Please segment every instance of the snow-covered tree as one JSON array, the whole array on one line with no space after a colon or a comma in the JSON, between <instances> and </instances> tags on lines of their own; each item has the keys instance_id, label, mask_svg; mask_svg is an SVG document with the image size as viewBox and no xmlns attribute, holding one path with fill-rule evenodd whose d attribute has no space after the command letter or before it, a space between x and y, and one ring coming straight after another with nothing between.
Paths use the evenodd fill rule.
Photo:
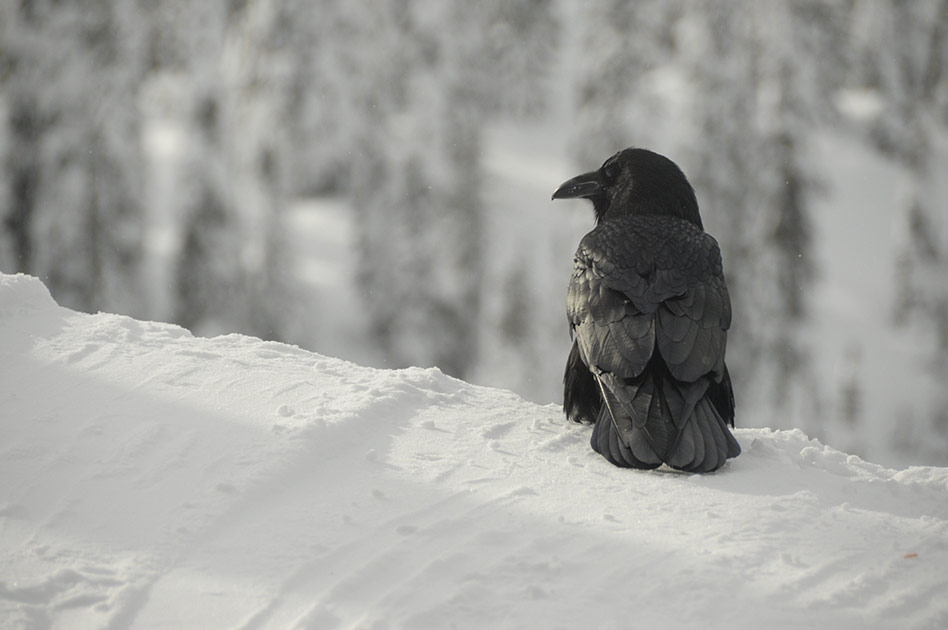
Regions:
<instances>
[{"instance_id":1,"label":"snow-covered tree","mask_svg":"<svg viewBox=\"0 0 948 630\"><path fill-rule=\"evenodd\" d=\"M847 86L872 94L877 102L876 111L859 125L859 129L882 153L899 163L908 175L912 186L900 213L900 247L895 271L897 294L893 309L894 321L901 326L915 325L933 340L927 358L935 387L942 393L928 405L905 412L892 436L903 451L937 453L942 462L948 439L948 401L942 386L948 378L948 220L937 188L948 158L945 140L948 122L948 0L928 0L906 3L893 0L855 2L850 38L854 65Z\"/></svg>"},{"instance_id":2,"label":"snow-covered tree","mask_svg":"<svg viewBox=\"0 0 948 630\"><path fill-rule=\"evenodd\" d=\"M177 187L159 211L176 214L177 249L173 314L177 322L199 331L238 331L270 338L283 338L293 311L285 286L287 260L281 232L281 221L288 188L285 165L289 157L282 125L289 93L285 75L286 42L281 36L286 25L280 3L253 1L236 4L219 0L197 4L167 0L149 7L155 77L168 76L180 86L179 123L185 130Z\"/></svg>"},{"instance_id":3,"label":"snow-covered tree","mask_svg":"<svg viewBox=\"0 0 948 630\"><path fill-rule=\"evenodd\" d=\"M598 164L614 153L631 145L656 146L667 141L654 126L667 103L649 89L649 77L664 70L672 69L675 52L674 28L680 19L681 2L626 2L622 0L607 0L572 10L579 27L580 54L571 67L577 87L575 97L575 124L571 146L578 164Z\"/></svg>"},{"instance_id":4,"label":"snow-covered tree","mask_svg":"<svg viewBox=\"0 0 948 630\"><path fill-rule=\"evenodd\" d=\"M348 99L358 119L350 188L358 218L361 283L377 341L394 363L436 364L452 374L463 375L476 360L481 293L483 237L481 144L484 125L494 116L534 110L542 105L542 70L555 25L550 2L540 1L435 4L409 0L384 5L349 2L339 8L339 28L349 36L346 60L352 70Z\"/></svg>"},{"instance_id":5,"label":"snow-covered tree","mask_svg":"<svg viewBox=\"0 0 948 630\"><path fill-rule=\"evenodd\" d=\"M359 119L347 98L350 84L361 80L355 73L355 41L349 41L351 34L344 20L340 19L339 2L322 2L318 11L309 0L280 0L278 9L281 35L285 40L286 52L284 84L286 109L282 124L285 128L288 150L286 163L290 192L299 195L344 194L347 188Z\"/></svg>"},{"instance_id":6,"label":"snow-covered tree","mask_svg":"<svg viewBox=\"0 0 948 630\"><path fill-rule=\"evenodd\" d=\"M78 3L30 2L4 7L0 36L7 69L1 82L10 146L4 149L5 199L0 207L13 252L0 263L42 277L60 303L85 310L106 309L129 313L143 312L140 276L142 215L141 208L141 163L137 93L144 71L143 37L137 3L113 3L106 0L86 0Z\"/></svg>"}]
</instances>

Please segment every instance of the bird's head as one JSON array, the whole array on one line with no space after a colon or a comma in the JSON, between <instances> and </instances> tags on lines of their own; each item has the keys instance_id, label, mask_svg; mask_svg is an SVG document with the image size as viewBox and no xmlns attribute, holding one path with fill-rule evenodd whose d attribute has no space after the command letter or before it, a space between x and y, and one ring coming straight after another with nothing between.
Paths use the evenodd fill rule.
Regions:
<instances>
[{"instance_id":1,"label":"bird's head","mask_svg":"<svg viewBox=\"0 0 948 630\"><path fill-rule=\"evenodd\" d=\"M597 170L579 175L565 182L553 192L552 199L587 198L593 203L597 221L629 214L655 214L675 216L693 223L703 229L694 191L683 173L676 164L664 156L645 149L629 148L614 154Z\"/></svg>"}]
</instances>

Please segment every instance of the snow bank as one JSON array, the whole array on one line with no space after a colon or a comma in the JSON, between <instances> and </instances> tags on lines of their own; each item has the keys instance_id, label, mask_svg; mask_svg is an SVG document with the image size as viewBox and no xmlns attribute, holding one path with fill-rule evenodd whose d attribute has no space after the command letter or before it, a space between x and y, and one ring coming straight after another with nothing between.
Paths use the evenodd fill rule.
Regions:
<instances>
[{"instance_id":1,"label":"snow bank","mask_svg":"<svg viewBox=\"0 0 948 630\"><path fill-rule=\"evenodd\" d=\"M431 369L378 370L239 335L197 339L181 328L105 314L80 314L58 307L38 279L3 275L0 286L0 628L634 628L647 626L733 628L948 628L948 468L885 469L819 444L797 431L737 430L744 454L713 476L614 469L588 449L588 428L567 425L557 407L529 404L509 392L472 386Z\"/></svg>"}]
</instances>

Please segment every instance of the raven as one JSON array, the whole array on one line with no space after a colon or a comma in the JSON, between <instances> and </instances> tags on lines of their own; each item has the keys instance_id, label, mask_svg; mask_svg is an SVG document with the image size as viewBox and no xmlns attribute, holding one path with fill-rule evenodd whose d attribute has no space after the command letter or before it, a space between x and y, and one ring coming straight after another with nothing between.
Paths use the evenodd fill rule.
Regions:
<instances>
[{"instance_id":1,"label":"raven","mask_svg":"<svg viewBox=\"0 0 948 630\"><path fill-rule=\"evenodd\" d=\"M571 421L594 423L590 446L616 466L652 469L664 464L689 472L712 472L740 453L740 446L727 427L734 424L734 396L725 360L726 335L731 321L731 309L718 242L704 231L694 191L679 167L666 157L642 148L628 148L607 159L600 169L574 177L558 187L551 198L586 198L593 204L597 226L582 239L576 252L567 297L567 314L574 343L568 357L564 379L564 411Z\"/></svg>"}]
</instances>

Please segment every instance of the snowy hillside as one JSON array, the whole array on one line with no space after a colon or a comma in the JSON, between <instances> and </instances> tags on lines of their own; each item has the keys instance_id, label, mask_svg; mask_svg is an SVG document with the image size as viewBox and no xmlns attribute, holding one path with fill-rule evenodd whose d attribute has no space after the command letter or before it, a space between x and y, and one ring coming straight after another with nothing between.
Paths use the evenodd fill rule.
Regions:
<instances>
[{"instance_id":1,"label":"snowy hillside","mask_svg":"<svg viewBox=\"0 0 948 630\"><path fill-rule=\"evenodd\" d=\"M712 476L613 469L587 447L589 428L567 425L557 407L531 404L506 391L477 387L445 376L436 369L376 370L244 336L196 338L181 328L105 314L87 315L59 308L38 279L0 274L0 628L651 628L946 628L948 618L948 469L923 467L892 471L823 446L797 431L737 430L744 454Z\"/></svg>"}]
</instances>

